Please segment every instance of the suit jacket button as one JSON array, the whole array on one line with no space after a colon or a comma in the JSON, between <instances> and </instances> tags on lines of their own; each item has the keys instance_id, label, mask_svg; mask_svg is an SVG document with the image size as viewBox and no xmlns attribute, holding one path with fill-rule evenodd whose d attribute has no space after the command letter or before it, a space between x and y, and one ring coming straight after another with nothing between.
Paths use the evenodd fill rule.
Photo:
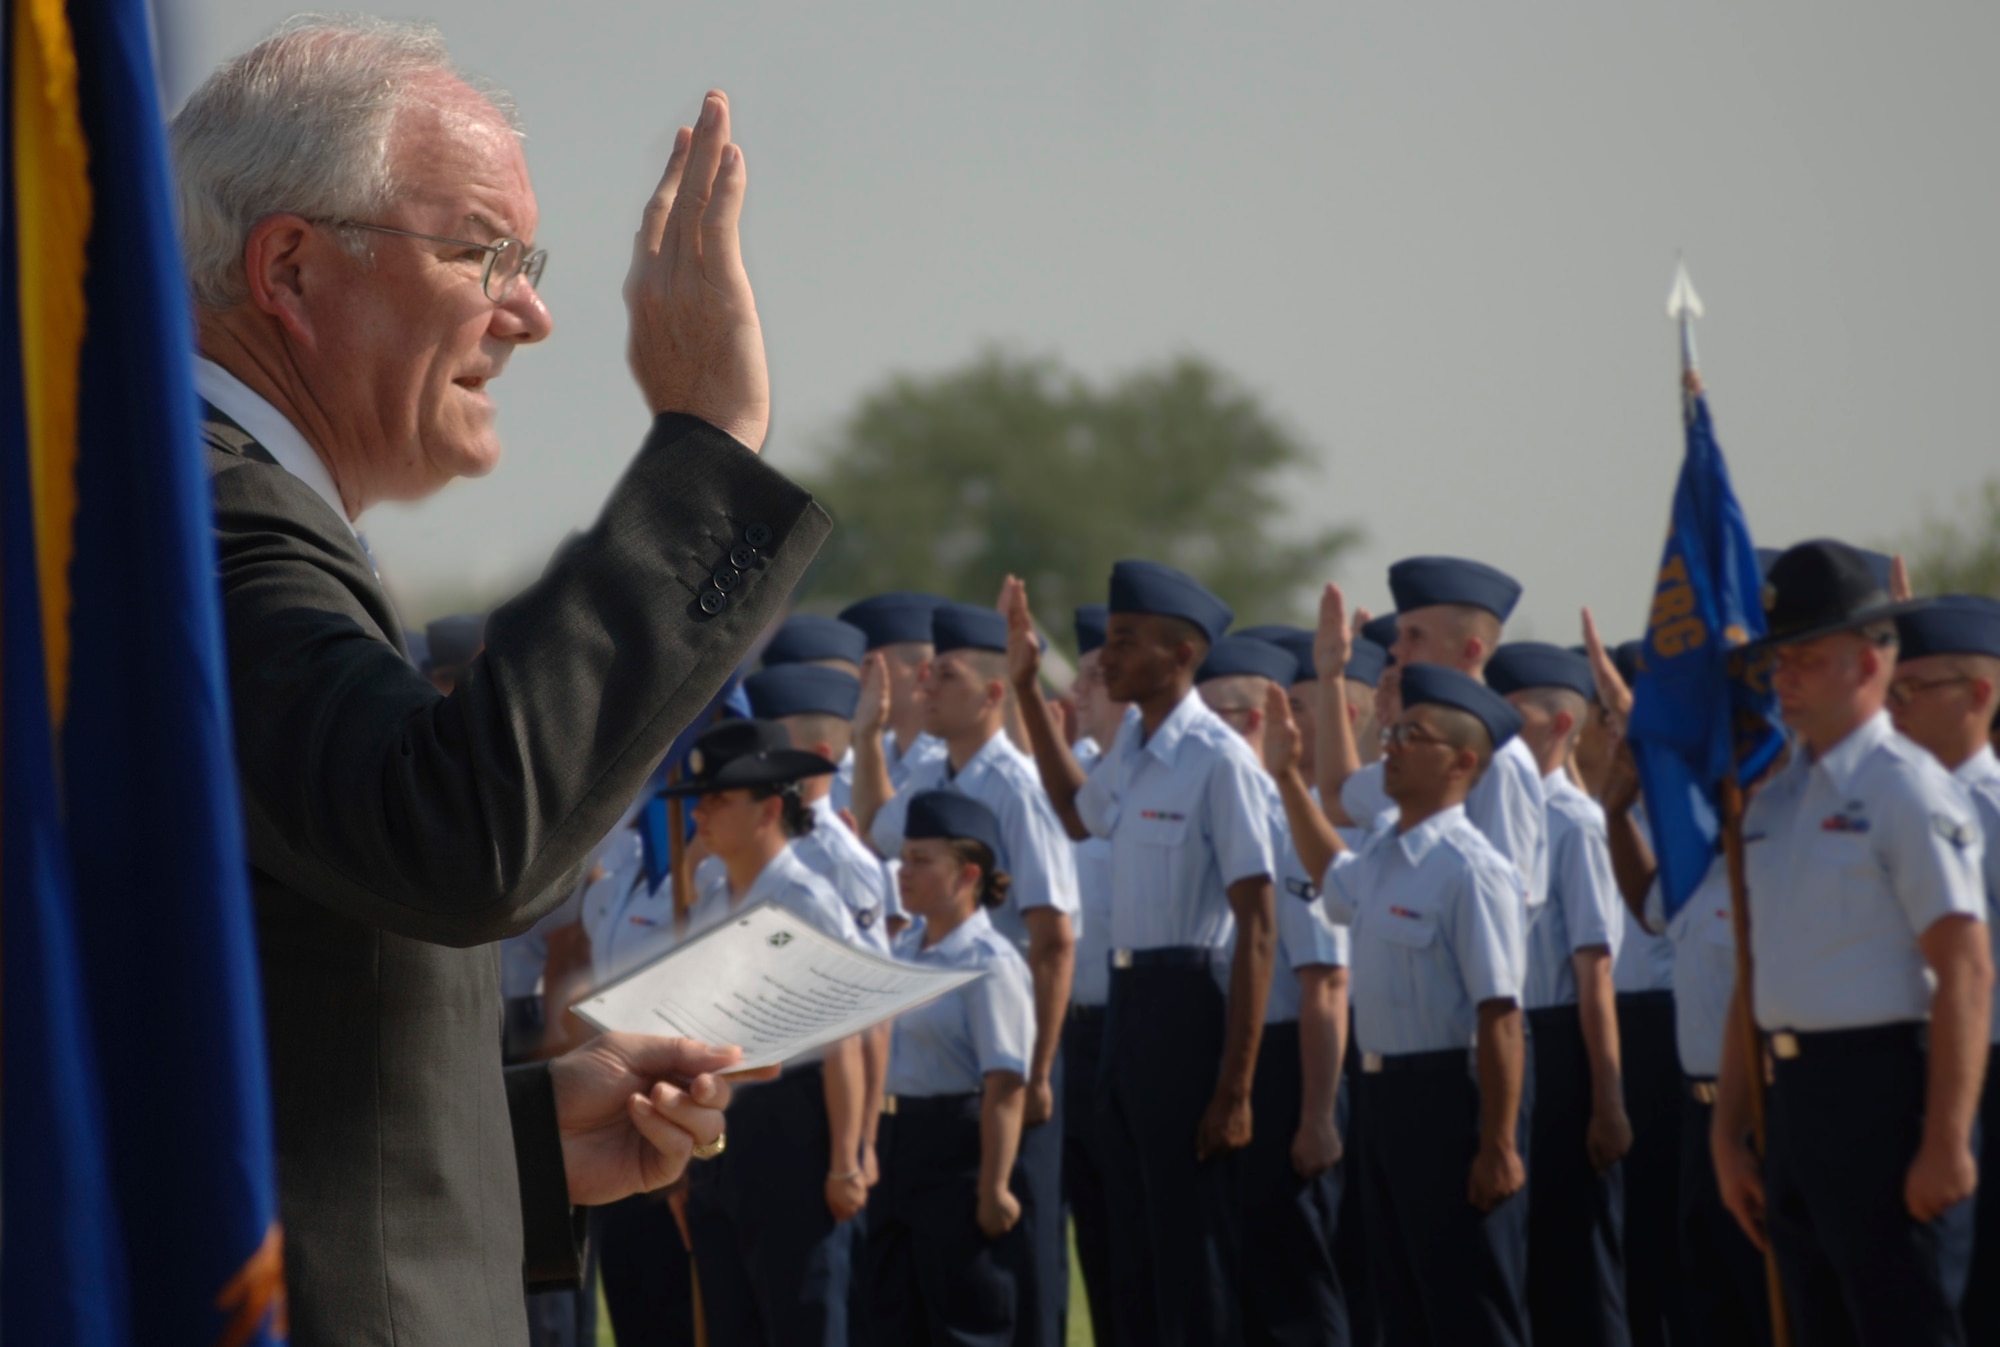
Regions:
<instances>
[{"instance_id":1,"label":"suit jacket button","mask_svg":"<svg viewBox=\"0 0 2000 1347\"><path fill-rule=\"evenodd\" d=\"M717 567L712 576L712 583L717 590L727 593L735 588L741 579L741 572L727 565Z\"/></svg>"},{"instance_id":2,"label":"suit jacket button","mask_svg":"<svg viewBox=\"0 0 2000 1347\"><path fill-rule=\"evenodd\" d=\"M739 570L748 570L758 558L755 550L747 545L739 544L730 551L729 558L730 565Z\"/></svg>"},{"instance_id":3,"label":"suit jacket button","mask_svg":"<svg viewBox=\"0 0 2000 1347\"><path fill-rule=\"evenodd\" d=\"M718 613L726 606L727 596L714 588L702 592L699 599L699 605L704 612L710 615Z\"/></svg>"},{"instance_id":4,"label":"suit jacket button","mask_svg":"<svg viewBox=\"0 0 2000 1347\"><path fill-rule=\"evenodd\" d=\"M768 525L758 522L749 524L744 531L744 541L753 548L761 548L766 546L772 541L772 532Z\"/></svg>"}]
</instances>

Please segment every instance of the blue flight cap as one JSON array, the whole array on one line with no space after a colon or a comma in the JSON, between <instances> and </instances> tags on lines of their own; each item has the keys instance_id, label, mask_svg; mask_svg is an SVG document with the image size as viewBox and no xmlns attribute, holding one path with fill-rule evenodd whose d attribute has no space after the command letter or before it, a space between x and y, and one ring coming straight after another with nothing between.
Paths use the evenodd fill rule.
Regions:
<instances>
[{"instance_id":1,"label":"blue flight cap","mask_svg":"<svg viewBox=\"0 0 2000 1347\"><path fill-rule=\"evenodd\" d=\"M1588 700L1595 700L1595 684L1587 658L1555 645L1541 642L1524 641L1500 645L1485 667L1484 674L1488 686L1503 696L1530 688L1559 688L1576 692Z\"/></svg>"},{"instance_id":2,"label":"blue flight cap","mask_svg":"<svg viewBox=\"0 0 2000 1347\"><path fill-rule=\"evenodd\" d=\"M430 658L426 671L459 667L470 662L482 646L485 621L484 614L461 614L444 617L427 624L426 635Z\"/></svg>"},{"instance_id":3,"label":"blue flight cap","mask_svg":"<svg viewBox=\"0 0 2000 1347\"><path fill-rule=\"evenodd\" d=\"M1297 663L1297 669L1291 681L1293 685L1315 680L1317 676L1312 652L1314 633L1301 628L1283 624L1267 624L1240 629L1230 634L1234 636L1248 637L1266 641L1289 652Z\"/></svg>"},{"instance_id":4,"label":"blue flight cap","mask_svg":"<svg viewBox=\"0 0 2000 1347\"><path fill-rule=\"evenodd\" d=\"M927 839L968 840L983 843L996 858L1003 854L997 817L984 802L952 790L928 790L913 795L909 801L903 834L906 839Z\"/></svg>"},{"instance_id":5,"label":"blue flight cap","mask_svg":"<svg viewBox=\"0 0 2000 1347\"><path fill-rule=\"evenodd\" d=\"M1108 613L1108 605L1093 603L1080 605L1075 609L1074 626L1079 655L1087 654L1102 647L1105 642Z\"/></svg>"},{"instance_id":6,"label":"blue flight cap","mask_svg":"<svg viewBox=\"0 0 2000 1347\"><path fill-rule=\"evenodd\" d=\"M1393 648L1398 636L1396 612L1391 612L1371 619L1359 628L1359 636L1380 646L1385 652Z\"/></svg>"},{"instance_id":7,"label":"blue flight cap","mask_svg":"<svg viewBox=\"0 0 2000 1347\"><path fill-rule=\"evenodd\" d=\"M984 650L1004 653L1007 649L1008 629L1007 619L995 609L948 601L932 611L929 638L936 654L959 650Z\"/></svg>"},{"instance_id":8,"label":"blue flight cap","mask_svg":"<svg viewBox=\"0 0 2000 1347\"><path fill-rule=\"evenodd\" d=\"M1372 640L1357 637L1352 643L1349 660L1343 671L1343 678L1373 687L1378 686L1380 679L1390 662L1387 650Z\"/></svg>"},{"instance_id":9,"label":"blue flight cap","mask_svg":"<svg viewBox=\"0 0 2000 1347\"><path fill-rule=\"evenodd\" d=\"M1644 641L1637 639L1624 642L1612 648L1610 653L1614 665L1629 690L1634 687L1643 666Z\"/></svg>"},{"instance_id":10,"label":"blue flight cap","mask_svg":"<svg viewBox=\"0 0 2000 1347\"><path fill-rule=\"evenodd\" d=\"M1231 608L1189 575L1162 564L1143 560L1126 560L1115 563L1110 579L1108 612L1129 613L1171 617L1188 621L1200 629L1212 646L1233 622L1234 614Z\"/></svg>"},{"instance_id":11,"label":"blue flight cap","mask_svg":"<svg viewBox=\"0 0 2000 1347\"><path fill-rule=\"evenodd\" d=\"M767 668L830 659L843 660L858 666L863 662L868 646L866 634L858 627L842 620L811 614L795 614L785 620L766 646L762 655L763 667Z\"/></svg>"},{"instance_id":12,"label":"blue flight cap","mask_svg":"<svg viewBox=\"0 0 2000 1347\"><path fill-rule=\"evenodd\" d=\"M860 680L844 671L811 664L793 663L770 667L746 679L743 684L753 717L768 720L799 715L829 715L852 720L860 694Z\"/></svg>"},{"instance_id":13,"label":"blue flight cap","mask_svg":"<svg viewBox=\"0 0 2000 1347\"><path fill-rule=\"evenodd\" d=\"M1439 665L1413 665L1403 670L1400 683L1401 700L1406 708L1433 703L1470 713L1486 727L1495 752L1518 733L1522 725L1521 717L1498 692L1464 673Z\"/></svg>"},{"instance_id":14,"label":"blue flight cap","mask_svg":"<svg viewBox=\"0 0 2000 1347\"><path fill-rule=\"evenodd\" d=\"M2000 658L2000 601L1980 596L1948 595L1923 600L1920 606L1897 617L1900 659L1914 659L1937 655L1966 654ZM1989 845L2000 845L2000 839L1989 839Z\"/></svg>"},{"instance_id":15,"label":"blue flight cap","mask_svg":"<svg viewBox=\"0 0 2000 1347\"><path fill-rule=\"evenodd\" d=\"M1289 651L1268 641L1244 635L1232 635L1223 637L1212 646L1196 674L1196 682L1232 676L1254 676L1269 679L1280 687L1290 687L1297 671L1297 660Z\"/></svg>"},{"instance_id":16,"label":"blue flight cap","mask_svg":"<svg viewBox=\"0 0 2000 1347\"><path fill-rule=\"evenodd\" d=\"M851 604L839 614L840 619L864 631L868 651L899 643L928 643L932 640L931 625L933 610L948 601L939 596L916 591L898 591L870 597Z\"/></svg>"},{"instance_id":17,"label":"blue flight cap","mask_svg":"<svg viewBox=\"0 0 2000 1347\"><path fill-rule=\"evenodd\" d=\"M1473 606L1489 612L1505 623L1523 591L1518 582L1495 568L1476 561L1445 557L1417 557L1400 561L1389 568L1389 586L1399 612L1443 604Z\"/></svg>"}]
</instances>

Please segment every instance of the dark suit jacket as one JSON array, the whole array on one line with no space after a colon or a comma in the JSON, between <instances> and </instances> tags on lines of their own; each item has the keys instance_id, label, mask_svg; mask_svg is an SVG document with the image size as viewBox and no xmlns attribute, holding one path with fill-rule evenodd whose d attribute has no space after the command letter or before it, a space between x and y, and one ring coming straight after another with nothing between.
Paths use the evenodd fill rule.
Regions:
<instances>
[{"instance_id":1,"label":"dark suit jacket","mask_svg":"<svg viewBox=\"0 0 2000 1347\"><path fill-rule=\"evenodd\" d=\"M224 416L205 412L238 757L247 822L271 1070L293 1343L443 1347L525 1343L524 1282L574 1275L570 1218L546 1070L502 1073L497 940L522 931L560 901L678 733L706 705L782 605L831 527L811 497L723 433L687 416L661 416L594 526L562 551L535 586L491 615L485 651L444 698L406 661L399 623L360 544L327 504Z\"/></svg>"}]
</instances>

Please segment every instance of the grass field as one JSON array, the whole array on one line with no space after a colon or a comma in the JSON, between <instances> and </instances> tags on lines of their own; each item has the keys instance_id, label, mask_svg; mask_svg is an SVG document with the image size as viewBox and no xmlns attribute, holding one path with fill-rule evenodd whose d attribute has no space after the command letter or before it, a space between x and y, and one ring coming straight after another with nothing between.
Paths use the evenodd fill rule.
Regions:
<instances>
[{"instance_id":1,"label":"grass field","mask_svg":"<svg viewBox=\"0 0 2000 1347\"><path fill-rule=\"evenodd\" d=\"M1082 1287L1082 1276L1077 1262L1073 1233L1069 1243L1071 1304L1068 1322L1067 1347L1094 1347L1094 1339ZM598 1290L597 1347L617 1347L600 1289Z\"/></svg>"}]
</instances>

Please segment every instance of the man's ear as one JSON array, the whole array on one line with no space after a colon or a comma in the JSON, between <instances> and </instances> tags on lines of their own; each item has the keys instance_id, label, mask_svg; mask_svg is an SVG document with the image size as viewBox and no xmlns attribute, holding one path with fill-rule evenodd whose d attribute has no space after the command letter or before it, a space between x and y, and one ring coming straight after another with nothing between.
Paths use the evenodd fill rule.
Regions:
<instances>
[{"instance_id":1,"label":"man's ear","mask_svg":"<svg viewBox=\"0 0 2000 1347\"><path fill-rule=\"evenodd\" d=\"M809 746L807 750L829 760L837 760L838 755L834 753L832 743L823 740Z\"/></svg>"},{"instance_id":2,"label":"man's ear","mask_svg":"<svg viewBox=\"0 0 2000 1347\"><path fill-rule=\"evenodd\" d=\"M1248 732L1253 734L1263 728L1268 718L1262 708L1254 706L1246 710Z\"/></svg>"},{"instance_id":3,"label":"man's ear","mask_svg":"<svg viewBox=\"0 0 2000 1347\"><path fill-rule=\"evenodd\" d=\"M1551 719L1551 724L1555 739L1560 740L1567 738L1576 727L1577 723L1575 716L1569 710L1559 710L1554 713Z\"/></svg>"},{"instance_id":4,"label":"man's ear","mask_svg":"<svg viewBox=\"0 0 2000 1347\"><path fill-rule=\"evenodd\" d=\"M279 322L289 337L310 349L315 343L315 334L307 304L308 284L315 269L321 242L312 224L296 214L277 213L258 221L245 240L242 261L251 307Z\"/></svg>"}]
</instances>

